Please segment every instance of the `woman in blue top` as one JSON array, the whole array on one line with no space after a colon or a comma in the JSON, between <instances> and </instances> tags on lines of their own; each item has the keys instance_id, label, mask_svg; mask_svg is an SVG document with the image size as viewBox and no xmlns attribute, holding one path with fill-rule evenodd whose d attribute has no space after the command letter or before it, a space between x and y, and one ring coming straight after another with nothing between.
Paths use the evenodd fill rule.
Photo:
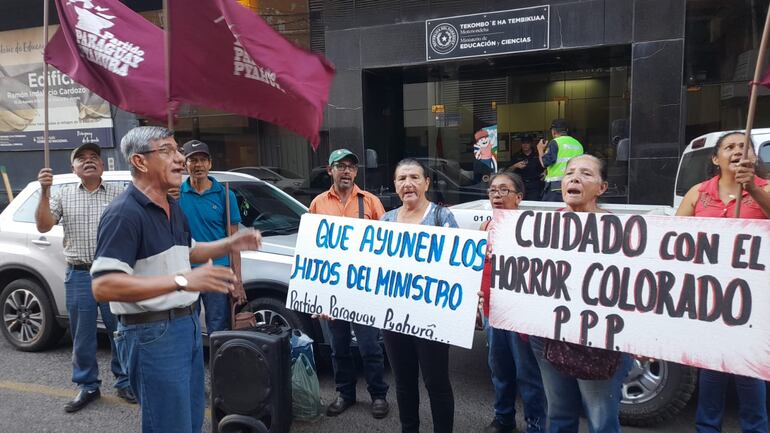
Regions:
<instances>
[{"instance_id":1,"label":"woman in blue top","mask_svg":"<svg viewBox=\"0 0 770 433\"><path fill-rule=\"evenodd\" d=\"M435 433L452 433L454 413L454 399L449 376L449 346L446 344L390 331L384 331L384 343L395 378L400 421L402 426L402 433L419 433L419 393L418 374L421 370L425 386L428 391ZM458 227L454 217L448 209L430 202L425 195L430 185L427 169L419 161L412 159L403 159L396 167L394 178L395 190L404 205L386 213L381 219L382 221L450 227Z\"/></svg>"}]
</instances>

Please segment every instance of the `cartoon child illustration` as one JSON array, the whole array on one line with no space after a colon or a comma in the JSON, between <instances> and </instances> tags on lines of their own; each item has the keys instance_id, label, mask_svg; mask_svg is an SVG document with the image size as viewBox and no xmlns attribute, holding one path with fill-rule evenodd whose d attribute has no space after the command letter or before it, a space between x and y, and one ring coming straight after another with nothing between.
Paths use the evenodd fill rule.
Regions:
<instances>
[{"instance_id":1,"label":"cartoon child illustration","mask_svg":"<svg viewBox=\"0 0 770 433\"><path fill-rule=\"evenodd\" d=\"M485 128L476 132L475 135L476 142L474 145L474 156L478 161L488 167L493 173L497 171L497 162L496 158L497 154L497 149L496 128Z\"/></svg>"}]
</instances>

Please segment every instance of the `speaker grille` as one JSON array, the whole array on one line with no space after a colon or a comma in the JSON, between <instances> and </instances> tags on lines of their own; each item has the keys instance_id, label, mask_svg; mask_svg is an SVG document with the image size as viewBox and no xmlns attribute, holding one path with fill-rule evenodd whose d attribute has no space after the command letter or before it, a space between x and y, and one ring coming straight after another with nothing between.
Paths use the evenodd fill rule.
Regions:
<instances>
[{"instance_id":1,"label":"speaker grille","mask_svg":"<svg viewBox=\"0 0 770 433\"><path fill-rule=\"evenodd\" d=\"M270 367L265 355L259 348L245 340L236 339L225 342L218 351L211 368L212 372L212 390L217 390L213 398L217 405L228 413L245 414L253 414L263 409L263 405L268 402L273 386L270 377Z\"/></svg>"}]
</instances>

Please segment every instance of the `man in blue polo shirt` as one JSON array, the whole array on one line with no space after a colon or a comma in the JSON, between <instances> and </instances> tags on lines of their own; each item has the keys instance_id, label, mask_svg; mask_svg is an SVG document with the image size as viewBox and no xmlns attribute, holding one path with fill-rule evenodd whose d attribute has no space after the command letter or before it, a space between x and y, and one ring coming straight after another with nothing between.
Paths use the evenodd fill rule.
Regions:
<instances>
[{"instance_id":1,"label":"man in blue polo shirt","mask_svg":"<svg viewBox=\"0 0 770 433\"><path fill-rule=\"evenodd\" d=\"M197 241L216 241L238 231L238 225L241 220L234 192L230 191L230 228L228 232L225 210L226 206L225 187L215 179L209 175L212 165L209 149L206 143L196 140L192 140L185 143L182 150L185 157L186 169L190 176L181 184L179 203L188 221L193 239ZM205 310L206 331L209 335L216 331L228 330L230 326L230 307L228 295L219 293L212 292L200 294ZM226 267L230 267L230 256L223 256L215 259L213 264ZM236 275L240 275L240 256L236 252L233 256L233 268ZM246 302L244 290L238 290L236 298L239 303ZM243 286L236 284L239 289Z\"/></svg>"},{"instance_id":2,"label":"man in blue polo shirt","mask_svg":"<svg viewBox=\"0 0 770 433\"><path fill-rule=\"evenodd\" d=\"M130 167L133 182L105 210L99 223L95 259L90 269L93 278L92 291L97 302L109 301L111 312L118 317L118 329L115 333L115 342L122 364L126 367L131 385L141 406L142 433L201 433L203 425L205 405L204 388L204 369L201 331L196 306L200 292L232 293L236 276L231 269L209 263L191 270L190 263L200 263L238 251L259 249L261 242L261 233L252 229L242 230L227 238L212 242L196 242L192 239L187 221L177 201L168 195L168 190L181 186L184 170L184 159L170 130L154 126L132 128L122 139L120 148Z\"/></svg>"}]
</instances>

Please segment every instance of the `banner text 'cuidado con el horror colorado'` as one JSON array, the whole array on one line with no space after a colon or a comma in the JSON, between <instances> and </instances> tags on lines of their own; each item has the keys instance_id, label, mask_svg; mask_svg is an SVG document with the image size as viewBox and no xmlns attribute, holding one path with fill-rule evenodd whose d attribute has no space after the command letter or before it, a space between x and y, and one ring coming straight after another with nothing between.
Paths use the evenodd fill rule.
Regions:
<instances>
[{"instance_id":1,"label":"banner text 'cuidado con el horror colorado'","mask_svg":"<svg viewBox=\"0 0 770 433\"><path fill-rule=\"evenodd\" d=\"M478 231L327 216L306 213L301 219L286 307L309 314L327 314L335 318L468 348L472 345L479 290L486 248L486 233Z\"/></svg>"},{"instance_id":2,"label":"banner text 'cuidado con el horror colorado'","mask_svg":"<svg viewBox=\"0 0 770 433\"><path fill-rule=\"evenodd\" d=\"M490 323L498 328L657 358L705 368L770 379L770 280L767 267L770 221L760 220L572 213L566 212L496 211L490 241L494 252L491 285Z\"/></svg>"}]
</instances>

